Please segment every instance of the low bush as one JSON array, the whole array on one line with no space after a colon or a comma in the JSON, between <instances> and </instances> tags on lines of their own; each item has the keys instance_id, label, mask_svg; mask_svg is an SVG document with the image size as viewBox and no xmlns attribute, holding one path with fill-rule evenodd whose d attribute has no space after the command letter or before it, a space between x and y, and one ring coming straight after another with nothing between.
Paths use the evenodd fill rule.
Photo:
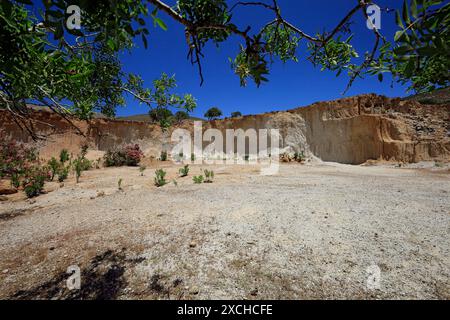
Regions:
<instances>
[{"instance_id":1,"label":"low bush","mask_svg":"<svg viewBox=\"0 0 450 320\"><path fill-rule=\"evenodd\" d=\"M43 191L46 179L49 179L49 173L44 168L34 167L27 171L25 175L22 183L26 196L29 198L35 197L41 194Z\"/></svg>"},{"instance_id":2,"label":"low bush","mask_svg":"<svg viewBox=\"0 0 450 320\"><path fill-rule=\"evenodd\" d=\"M188 176L189 171L190 169L189 170L189 165L185 165L184 167L179 169L179 171L180 177L184 177Z\"/></svg>"},{"instance_id":3,"label":"low bush","mask_svg":"<svg viewBox=\"0 0 450 320\"><path fill-rule=\"evenodd\" d=\"M47 163L49 168L51 172L50 180L53 181L55 176L59 170L60 166L60 161L59 163L55 157L52 157Z\"/></svg>"},{"instance_id":4,"label":"low bush","mask_svg":"<svg viewBox=\"0 0 450 320\"><path fill-rule=\"evenodd\" d=\"M117 150L108 150L104 157L104 162L105 166L109 167L116 166L125 166L123 165L131 166L137 166L140 162L143 156L143 153L140 149L139 144L129 145Z\"/></svg>"},{"instance_id":5,"label":"low bush","mask_svg":"<svg viewBox=\"0 0 450 320\"><path fill-rule=\"evenodd\" d=\"M200 176L195 176L194 175L193 180L195 184L199 184L203 183L204 179L203 175L198 175Z\"/></svg>"},{"instance_id":6,"label":"low bush","mask_svg":"<svg viewBox=\"0 0 450 320\"><path fill-rule=\"evenodd\" d=\"M159 187L163 186L168 183L167 182L165 179L166 173L167 172L162 169L159 169L155 171L155 176L154 181L156 186Z\"/></svg>"},{"instance_id":7,"label":"low bush","mask_svg":"<svg viewBox=\"0 0 450 320\"><path fill-rule=\"evenodd\" d=\"M63 167L59 169L58 174L58 182L62 182L66 180L68 177L69 171L69 167Z\"/></svg>"},{"instance_id":8,"label":"low bush","mask_svg":"<svg viewBox=\"0 0 450 320\"><path fill-rule=\"evenodd\" d=\"M65 162L69 161L70 158L69 153L67 149L62 149L59 156L60 163L64 164Z\"/></svg>"},{"instance_id":9,"label":"low bush","mask_svg":"<svg viewBox=\"0 0 450 320\"><path fill-rule=\"evenodd\" d=\"M160 156L160 160L163 161L167 161L168 157L168 155L167 151L162 151Z\"/></svg>"},{"instance_id":10,"label":"low bush","mask_svg":"<svg viewBox=\"0 0 450 320\"><path fill-rule=\"evenodd\" d=\"M212 183L214 178L214 172L212 170L208 170L206 169L203 171L205 176L204 182L207 183Z\"/></svg>"},{"instance_id":11,"label":"low bush","mask_svg":"<svg viewBox=\"0 0 450 320\"><path fill-rule=\"evenodd\" d=\"M12 177L12 175L19 177L23 175L36 161L38 157L38 155L35 149L26 147L22 144L20 144L13 140L14 141L0 143L0 178L5 177Z\"/></svg>"}]
</instances>

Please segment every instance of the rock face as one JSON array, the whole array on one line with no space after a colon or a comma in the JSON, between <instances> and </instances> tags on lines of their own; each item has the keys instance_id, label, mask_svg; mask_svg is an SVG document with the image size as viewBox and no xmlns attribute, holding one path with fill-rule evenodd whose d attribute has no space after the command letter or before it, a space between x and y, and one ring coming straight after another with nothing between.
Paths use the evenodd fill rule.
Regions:
<instances>
[{"instance_id":1,"label":"rock face","mask_svg":"<svg viewBox=\"0 0 450 320\"><path fill-rule=\"evenodd\" d=\"M323 160L351 164L359 164L369 160L391 160L405 162L415 162L427 160L450 161L450 105L425 105L412 101L404 101L370 94L326 102L322 102L284 112L276 112L208 122L203 122L203 129L216 128L223 132L227 129L279 129L282 137L280 145L293 151L313 155ZM95 119L89 123L81 122L76 123L85 136L79 135L72 126L56 115L43 111L36 111L34 118L38 120L50 122L54 127L49 127L36 122L35 126L40 133L49 135L47 140L34 143L27 133L20 130L6 111L0 111L0 139L14 139L27 143L33 143L39 148L42 157L49 157L58 153L63 147L76 154L82 145L87 143L91 149L105 151L119 145L131 143L138 143L147 155L158 157L162 149L170 146L170 132L162 132L160 128L143 122ZM192 122L185 122L181 127L192 131Z\"/></svg>"}]
</instances>

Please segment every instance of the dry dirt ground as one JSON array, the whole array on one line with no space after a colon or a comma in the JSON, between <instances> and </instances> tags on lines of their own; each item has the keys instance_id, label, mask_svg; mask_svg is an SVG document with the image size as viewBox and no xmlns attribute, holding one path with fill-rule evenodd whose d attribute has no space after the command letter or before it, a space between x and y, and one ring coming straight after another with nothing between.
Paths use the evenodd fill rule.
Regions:
<instances>
[{"instance_id":1,"label":"dry dirt ground","mask_svg":"<svg viewBox=\"0 0 450 320\"><path fill-rule=\"evenodd\" d=\"M192 175L200 173L200 166L193 166L189 176L160 188L153 186L153 168L149 168L141 177L138 168L110 168L84 172L79 185L70 180L62 187L55 183L48 186L50 192L32 200L23 199L21 195L10 196L10 201L0 202L0 299L272 299L351 298L450 299L450 173L448 169L397 168L385 166L352 166L324 163L307 165L284 164L276 176L260 176L258 168L250 166L213 166L216 176L214 184L193 184ZM67 268L74 264L81 268L81 290L66 289ZM179 166L165 163L169 180L176 177ZM117 182L123 178L123 191L118 190ZM368 280L377 279L380 270L379 280L368 287Z\"/></svg>"}]
</instances>

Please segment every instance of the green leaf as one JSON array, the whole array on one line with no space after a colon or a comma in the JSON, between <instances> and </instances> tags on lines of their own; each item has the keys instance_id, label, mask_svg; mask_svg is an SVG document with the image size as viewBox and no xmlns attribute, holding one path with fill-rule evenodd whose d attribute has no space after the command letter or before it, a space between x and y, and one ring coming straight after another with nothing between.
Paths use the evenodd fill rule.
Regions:
<instances>
[{"instance_id":1,"label":"green leaf","mask_svg":"<svg viewBox=\"0 0 450 320\"><path fill-rule=\"evenodd\" d=\"M412 0L411 5L411 13L414 18L417 19L418 14L417 7L417 2L416 0Z\"/></svg>"},{"instance_id":2,"label":"green leaf","mask_svg":"<svg viewBox=\"0 0 450 320\"><path fill-rule=\"evenodd\" d=\"M378 77L379 82L382 82L383 80L383 75L384 74L380 73L379 72Z\"/></svg>"},{"instance_id":3,"label":"green leaf","mask_svg":"<svg viewBox=\"0 0 450 320\"><path fill-rule=\"evenodd\" d=\"M159 27L165 31L167 31L167 27L165 23L159 18L158 17L154 17L154 21L157 25L158 24Z\"/></svg>"}]
</instances>

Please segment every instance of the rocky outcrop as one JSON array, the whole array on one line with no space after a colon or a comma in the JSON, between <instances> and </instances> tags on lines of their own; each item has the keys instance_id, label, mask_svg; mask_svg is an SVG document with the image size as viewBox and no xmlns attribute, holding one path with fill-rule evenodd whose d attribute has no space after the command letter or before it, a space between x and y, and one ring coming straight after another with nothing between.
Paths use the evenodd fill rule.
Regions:
<instances>
[{"instance_id":1,"label":"rocky outcrop","mask_svg":"<svg viewBox=\"0 0 450 320\"><path fill-rule=\"evenodd\" d=\"M351 164L359 164L369 160L389 160L405 162L416 162L425 160L450 161L450 105L423 105L414 101L404 101L371 94L331 101L315 103L309 106L283 112L276 112L208 122L203 124L204 129L216 128L224 132L227 129L256 129L275 128L279 129L282 137L282 146L293 151L302 151L326 161L332 161ZM72 126L56 115L43 111L35 111L35 119L52 123L52 128L36 122L36 130L48 135L48 140L36 143L44 158L58 153L64 147L75 153L82 144L88 143L91 148L105 151L119 145L131 143L139 143L147 155L157 156L170 138L170 132L163 133L159 127L142 122L99 119L95 119L88 123L84 122L75 123L86 136L80 136ZM14 139L28 143L34 143L26 132L21 131L15 124L8 113L1 111L0 116L0 139ZM192 123L186 121L182 127L192 131Z\"/></svg>"}]
</instances>

